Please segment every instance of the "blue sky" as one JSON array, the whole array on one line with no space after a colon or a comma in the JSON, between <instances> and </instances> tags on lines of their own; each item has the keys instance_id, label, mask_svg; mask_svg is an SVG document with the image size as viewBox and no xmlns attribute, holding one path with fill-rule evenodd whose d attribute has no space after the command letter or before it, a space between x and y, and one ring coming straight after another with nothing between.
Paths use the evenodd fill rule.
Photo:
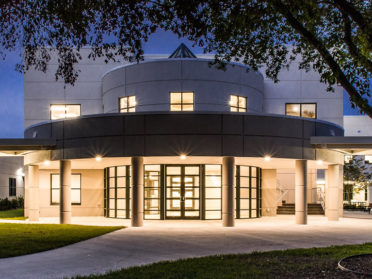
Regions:
<instances>
[{"instance_id":1,"label":"blue sky","mask_svg":"<svg viewBox=\"0 0 372 279\"><path fill-rule=\"evenodd\" d=\"M23 85L23 75L15 71L15 64L20 61L20 59L17 54L12 53L7 56L6 61L0 61L0 119L2 119L0 123L0 138L18 138L23 137L23 120L24 116ZM149 42L144 45L145 54L148 53L169 54L176 49L181 42L183 42L191 48L192 44L185 39L178 39L176 35L166 32L157 32L151 36ZM358 110L351 108L346 94L344 94L344 115L359 115ZM202 53L202 49L197 47L191 49L195 53Z\"/></svg>"}]
</instances>

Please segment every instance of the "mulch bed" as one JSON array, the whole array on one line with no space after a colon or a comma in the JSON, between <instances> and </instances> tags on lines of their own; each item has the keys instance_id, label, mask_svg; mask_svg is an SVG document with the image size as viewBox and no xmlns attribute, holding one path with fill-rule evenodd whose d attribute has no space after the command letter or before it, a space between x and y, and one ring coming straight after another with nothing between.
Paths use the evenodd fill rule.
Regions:
<instances>
[{"instance_id":1,"label":"mulch bed","mask_svg":"<svg viewBox=\"0 0 372 279\"><path fill-rule=\"evenodd\" d=\"M372 276L372 254L361 254L363 255L358 255L346 258L340 261L339 265L342 267L347 269L358 274L369 275L367 276Z\"/></svg>"}]
</instances>

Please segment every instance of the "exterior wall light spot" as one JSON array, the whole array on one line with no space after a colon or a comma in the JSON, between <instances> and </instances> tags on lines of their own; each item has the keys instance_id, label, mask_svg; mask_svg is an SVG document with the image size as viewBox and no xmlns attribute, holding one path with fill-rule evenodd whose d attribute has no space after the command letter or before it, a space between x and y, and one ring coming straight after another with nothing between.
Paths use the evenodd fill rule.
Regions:
<instances>
[{"instance_id":1,"label":"exterior wall light spot","mask_svg":"<svg viewBox=\"0 0 372 279\"><path fill-rule=\"evenodd\" d=\"M102 156L98 155L95 157L95 158L97 162L103 161L102 160Z\"/></svg>"},{"instance_id":2,"label":"exterior wall light spot","mask_svg":"<svg viewBox=\"0 0 372 279\"><path fill-rule=\"evenodd\" d=\"M23 169L24 168L20 168L16 171L16 175L19 176L24 176Z\"/></svg>"},{"instance_id":3,"label":"exterior wall light spot","mask_svg":"<svg viewBox=\"0 0 372 279\"><path fill-rule=\"evenodd\" d=\"M188 157L184 154L181 154L180 157L181 160L184 160Z\"/></svg>"},{"instance_id":4,"label":"exterior wall light spot","mask_svg":"<svg viewBox=\"0 0 372 279\"><path fill-rule=\"evenodd\" d=\"M50 161L48 160L46 160L42 163L46 166L49 166L50 165Z\"/></svg>"},{"instance_id":5,"label":"exterior wall light spot","mask_svg":"<svg viewBox=\"0 0 372 279\"><path fill-rule=\"evenodd\" d=\"M323 165L323 161L321 160L317 160L317 165Z\"/></svg>"},{"instance_id":6,"label":"exterior wall light spot","mask_svg":"<svg viewBox=\"0 0 372 279\"><path fill-rule=\"evenodd\" d=\"M268 155L267 154L264 158L265 161L270 161L271 159L272 158Z\"/></svg>"}]
</instances>

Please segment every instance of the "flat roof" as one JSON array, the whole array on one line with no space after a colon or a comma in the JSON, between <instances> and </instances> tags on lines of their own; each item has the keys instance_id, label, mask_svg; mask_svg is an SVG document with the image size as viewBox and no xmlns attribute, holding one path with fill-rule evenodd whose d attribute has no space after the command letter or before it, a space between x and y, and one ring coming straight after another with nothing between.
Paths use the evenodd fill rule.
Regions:
<instances>
[{"instance_id":1,"label":"flat roof","mask_svg":"<svg viewBox=\"0 0 372 279\"><path fill-rule=\"evenodd\" d=\"M315 137L311 137L310 142L313 146L317 148L335 150L344 153L358 155L372 155L372 137L366 136L358 136L360 137L354 136L319 136Z\"/></svg>"},{"instance_id":2,"label":"flat roof","mask_svg":"<svg viewBox=\"0 0 372 279\"><path fill-rule=\"evenodd\" d=\"M25 152L29 151L42 150L50 150L55 148L56 146L56 140L54 139L50 139L26 138L28 139L20 138L11 139L0 139L0 152L4 154L5 155L20 155Z\"/></svg>"}]
</instances>

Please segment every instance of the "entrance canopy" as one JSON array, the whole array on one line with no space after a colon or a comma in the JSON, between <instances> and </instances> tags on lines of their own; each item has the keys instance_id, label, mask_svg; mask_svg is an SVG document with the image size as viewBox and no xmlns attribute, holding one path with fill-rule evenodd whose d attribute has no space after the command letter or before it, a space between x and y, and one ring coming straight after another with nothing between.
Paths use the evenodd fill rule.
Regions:
<instances>
[{"instance_id":1,"label":"entrance canopy","mask_svg":"<svg viewBox=\"0 0 372 279\"><path fill-rule=\"evenodd\" d=\"M311 143L314 147L322 149L334 150L343 153L347 155L372 155L372 137L359 137L351 136L347 137L341 136L334 136L328 137L311 137L310 140Z\"/></svg>"},{"instance_id":2,"label":"entrance canopy","mask_svg":"<svg viewBox=\"0 0 372 279\"><path fill-rule=\"evenodd\" d=\"M24 155L26 153L30 151L43 150L50 150L55 148L56 144L56 139L38 139L28 138L26 139L18 138L16 139L0 139L0 156Z\"/></svg>"}]
</instances>

